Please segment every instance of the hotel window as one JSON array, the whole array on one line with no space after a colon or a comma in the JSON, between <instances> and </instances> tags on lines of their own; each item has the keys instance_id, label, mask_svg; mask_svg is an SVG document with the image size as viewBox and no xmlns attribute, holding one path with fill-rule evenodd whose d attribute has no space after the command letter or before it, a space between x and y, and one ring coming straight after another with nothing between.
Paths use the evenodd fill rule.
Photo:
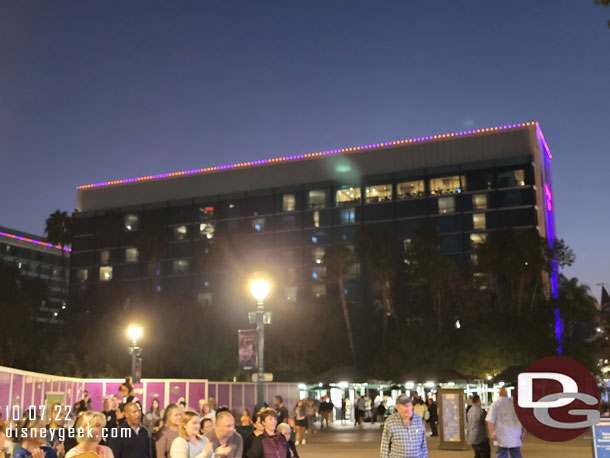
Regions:
<instances>
[{"instance_id":1,"label":"hotel window","mask_svg":"<svg viewBox=\"0 0 610 458\"><path fill-rule=\"evenodd\" d=\"M139 258L139 252L137 248L126 248L125 251L125 262L130 263L134 262L138 262Z\"/></svg>"},{"instance_id":2,"label":"hotel window","mask_svg":"<svg viewBox=\"0 0 610 458\"><path fill-rule=\"evenodd\" d=\"M325 279L326 275L326 267L322 266L320 266L312 268L312 278L316 280L321 280Z\"/></svg>"},{"instance_id":3,"label":"hotel window","mask_svg":"<svg viewBox=\"0 0 610 458\"><path fill-rule=\"evenodd\" d=\"M257 218L252 220L252 227L255 231L260 232L264 230L265 224L265 218Z\"/></svg>"},{"instance_id":4,"label":"hotel window","mask_svg":"<svg viewBox=\"0 0 610 458\"><path fill-rule=\"evenodd\" d=\"M473 209L478 210L483 210L487 209L487 194L474 194L472 197Z\"/></svg>"},{"instance_id":5,"label":"hotel window","mask_svg":"<svg viewBox=\"0 0 610 458\"><path fill-rule=\"evenodd\" d=\"M178 259L173 261L173 273L176 274L187 273L189 270L189 263L188 259Z\"/></svg>"},{"instance_id":6,"label":"hotel window","mask_svg":"<svg viewBox=\"0 0 610 458\"><path fill-rule=\"evenodd\" d=\"M475 253L474 253L470 255L470 260L472 265L474 266L478 266L478 255Z\"/></svg>"},{"instance_id":7,"label":"hotel window","mask_svg":"<svg viewBox=\"0 0 610 458\"><path fill-rule=\"evenodd\" d=\"M297 287L295 286L288 286L284 288L284 294L287 302L296 302L297 298Z\"/></svg>"},{"instance_id":8,"label":"hotel window","mask_svg":"<svg viewBox=\"0 0 610 458\"><path fill-rule=\"evenodd\" d=\"M386 184L382 185L369 186L365 188L365 195L366 203L372 203L383 202L392 200L392 184Z\"/></svg>"},{"instance_id":9,"label":"hotel window","mask_svg":"<svg viewBox=\"0 0 610 458\"><path fill-rule=\"evenodd\" d=\"M87 281L88 277L88 269L78 269L76 272L76 277L79 283L84 283Z\"/></svg>"},{"instance_id":10,"label":"hotel window","mask_svg":"<svg viewBox=\"0 0 610 458\"><path fill-rule=\"evenodd\" d=\"M336 202L337 206L351 204L360 202L361 196L361 191L360 187L346 187L336 191Z\"/></svg>"},{"instance_id":11,"label":"hotel window","mask_svg":"<svg viewBox=\"0 0 610 458\"><path fill-rule=\"evenodd\" d=\"M424 197L425 189L424 180L416 180L403 182L397 184L397 199L402 200L420 197Z\"/></svg>"},{"instance_id":12,"label":"hotel window","mask_svg":"<svg viewBox=\"0 0 610 458\"><path fill-rule=\"evenodd\" d=\"M320 227L320 212L316 210L316 211L313 212L313 226L317 228Z\"/></svg>"},{"instance_id":13,"label":"hotel window","mask_svg":"<svg viewBox=\"0 0 610 458\"><path fill-rule=\"evenodd\" d=\"M205 220L214 216L214 207L212 206L201 206L203 207L199 207L199 212L200 220Z\"/></svg>"},{"instance_id":14,"label":"hotel window","mask_svg":"<svg viewBox=\"0 0 610 458\"><path fill-rule=\"evenodd\" d=\"M212 293L210 292L199 292L197 298L198 303L202 306L205 307L212 305Z\"/></svg>"},{"instance_id":15,"label":"hotel window","mask_svg":"<svg viewBox=\"0 0 610 458\"><path fill-rule=\"evenodd\" d=\"M326 285L322 284L317 284L312 286L312 293L314 297L318 298L326 296Z\"/></svg>"},{"instance_id":16,"label":"hotel window","mask_svg":"<svg viewBox=\"0 0 610 458\"><path fill-rule=\"evenodd\" d=\"M439 214L451 213L455 211L455 198L453 197L439 197L438 202Z\"/></svg>"},{"instance_id":17,"label":"hotel window","mask_svg":"<svg viewBox=\"0 0 610 458\"><path fill-rule=\"evenodd\" d=\"M214 223L201 223L199 227L200 235L202 238L211 239L214 237L215 227Z\"/></svg>"},{"instance_id":18,"label":"hotel window","mask_svg":"<svg viewBox=\"0 0 610 458\"><path fill-rule=\"evenodd\" d=\"M326 190L312 190L308 192L308 204L309 208L322 208L326 207Z\"/></svg>"},{"instance_id":19,"label":"hotel window","mask_svg":"<svg viewBox=\"0 0 610 458\"><path fill-rule=\"evenodd\" d=\"M105 265L109 264L110 255L110 251L108 250L103 250L101 251L100 252L100 263L101 265Z\"/></svg>"},{"instance_id":20,"label":"hotel window","mask_svg":"<svg viewBox=\"0 0 610 458\"><path fill-rule=\"evenodd\" d=\"M187 238L188 232L187 227L186 225L182 225L173 228L173 232L174 240L184 240Z\"/></svg>"},{"instance_id":21,"label":"hotel window","mask_svg":"<svg viewBox=\"0 0 610 458\"><path fill-rule=\"evenodd\" d=\"M486 227L486 214L484 213L474 213L473 216L473 227L475 230L479 230L487 228Z\"/></svg>"},{"instance_id":22,"label":"hotel window","mask_svg":"<svg viewBox=\"0 0 610 458\"><path fill-rule=\"evenodd\" d=\"M133 231L137 230L138 226L138 219L139 221L138 215L134 214L126 214L124 217L124 221L125 229L128 231Z\"/></svg>"},{"instance_id":23,"label":"hotel window","mask_svg":"<svg viewBox=\"0 0 610 458\"><path fill-rule=\"evenodd\" d=\"M355 214L355 208L351 207L353 208L347 208L341 209L340 214L340 221L342 224L355 223L356 219Z\"/></svg>"},{"instance_id":24,"label":"hotel window","mask_svg":"<svg viewBox=\"0 0 610 458\"><path fill-rule=\"evenodd\" d=\"M480 290L487 290L489 287L489 279L487 275L483 273L474 273L473 276L473 282L475 286L476 287Z\"/></svg>"},{"instance_id":25,"label":"hotel window","mask_svg":"<svg viewBox=\"0 0 610 458\"><path fill-rule=\"evenodd\" d=\"M294 268L288 268L287 271L287 282L290 284L296 283L297 278L296 269Z\"/></svg>"},{"instance_id":26,"label":"hotel window","mask_svg":"<svg viewBox=\"0 0 610 458\"><path fill-rule=\"evenodd\" d=\"M325 249L321 247L317 247L312 250L312 256L314 263L318 264L322 264L324 259L325 251Z\"/></svg>"},{"instance_id":27,"label":"hotel window","mask_svg":"<svg viewBox=\"0 0 610 458\"><path fill-rule=\"evenodd\" d=\"M525 173L523 169L518 170L502 172L498 173L498 188L511 187L518 187L525 186Z\"/></svg>"},{"instance_id":28,"label":"hotel window","mask_svg":"<svg viewBox=\"0 0 610 458\"><path fill-rule=\"evenodd\" d=\"M296 205L296 201L295 194L283 194L282 199L282 209L284 212L295 211Z\"/></svg>"},{"instance_id":29,"label":"hotel window","mask_svg":"<svg viewBox=\"0 0 610 458\"><path fill-rule=\"evenodd\" d=\"M455 176L442 177L430 179L430 192L432 195L453 194L462 192L466 186L466 177L464 176L455 175Z\"/></svg>"},{"instance_id":30,"label":"hotel window","mask_svg":"<svg viewBox=\"0 0 610 458\"><path fill-rule=\"evenodd\" d=\"M113 268L110 266L99 267L99 281L108 281L112 280L113 272Z\"/></svg>"},{"instance_id":31,"label":"hotel window","mask_svg":"<svg viewBox=\"0 0 610 458\"><path fill-rule=\"evenodd\" d=\"M487 234L483 233L472 233L474 234L470 234L471 248L476 248L481 245L484 244L487 238Z\"/></svg>"}]
</instances>

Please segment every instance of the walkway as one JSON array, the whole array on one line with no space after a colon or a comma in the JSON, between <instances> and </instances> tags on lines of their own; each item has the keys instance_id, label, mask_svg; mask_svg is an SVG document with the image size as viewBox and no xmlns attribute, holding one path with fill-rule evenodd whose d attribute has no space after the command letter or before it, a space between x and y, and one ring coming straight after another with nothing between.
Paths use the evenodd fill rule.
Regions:
<instances>
[{"instance_id":1,"label":"walkway","mask_svg":"<svg viewBox=\"0 0 610 458\"><path fill-rule=\"evenodd\" d=\"M358 428L337 425L331 430L323 430L315 434L307 436L307 444L297 447L301 458L336 458L340 457L357 458L374 458L379 457L379 446L381 435L381 428L377 425L372 426L367 423L362 429ZM526 438L522 451L525 458L591 458L592 452L590 434L585 435L566 443L547 443L530 436ZM439 450L439 443L438 438L428 438L429 458L473 458L473 450L457 451Z\"/></svg>"}]
</instances>

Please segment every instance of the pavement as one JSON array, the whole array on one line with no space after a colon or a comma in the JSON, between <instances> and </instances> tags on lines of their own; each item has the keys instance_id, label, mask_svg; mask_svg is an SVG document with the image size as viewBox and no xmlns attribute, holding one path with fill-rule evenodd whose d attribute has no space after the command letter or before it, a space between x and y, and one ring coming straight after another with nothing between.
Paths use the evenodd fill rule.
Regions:
<instances>
[{"instance_id":1,"label":"pavement","mask_svg":"<svg viewBox=\"0 0 610 458\"><path fill-rule=\"evenodd\" d=\"M325 429L313 434L307 434L307 444L296 446L300 458L333 458L337 457L360 458L374 458L379 457L379 447L381 436L381 429L379 425L364 424L363 428L337 424L329 429ZM591 433L587 433L578 438L562 443L547 443L528 434L521 449L524 458L593 458ZM439 450L439 437L428 437L429 458L472 458L474 454L471 448L463 451L445 450ZM492 449L492 457L495 456Z\"/></svg>"}]
</instances>

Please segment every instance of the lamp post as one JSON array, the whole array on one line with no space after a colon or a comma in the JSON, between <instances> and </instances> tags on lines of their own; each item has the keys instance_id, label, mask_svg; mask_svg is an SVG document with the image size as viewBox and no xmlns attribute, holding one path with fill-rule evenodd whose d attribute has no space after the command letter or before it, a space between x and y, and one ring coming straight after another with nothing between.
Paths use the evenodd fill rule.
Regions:
<instances>
[{"instance_id":1,"label":"lamp post","mask_svg":"<svg viewBox=\"0 0 610 458\"><path fill-rule=\"evenodd\" d=\"M143 332L142 328L136 325L130 325L127 330L127 333L130 338L132 343L128 350L130 355L132 356L132 360L131 375L134 383L139 383L141 378L142 354L142 348L137 345L137 341L142 336Z\"/></svg>"},{"instance_id":2,"label":"lamp post","mask_svg":"<svg viewBox=\"0 0 610 458\"><path fill-rule=\"evenodd\" d=\"M257 410L263 407L264 399L263 389L264 369L264 324L269 324L271 321L271 312L265 313L264 305L264 301L268 294L271 287L270 282L262 278L255 278L250 283L250 289L253 296L257 302L257 308L255 312L249 314L250 322L255 322L256 326L258 342L258 357L257 372L258 376L257 383Z\"/></svg>"}]
</instances>

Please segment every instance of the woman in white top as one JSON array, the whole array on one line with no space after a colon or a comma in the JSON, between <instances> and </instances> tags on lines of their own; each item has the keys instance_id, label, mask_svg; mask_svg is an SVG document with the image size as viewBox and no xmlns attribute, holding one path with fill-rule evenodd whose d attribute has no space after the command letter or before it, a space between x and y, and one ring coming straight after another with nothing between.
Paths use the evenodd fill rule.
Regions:
<instances>
[{"instance_id":1,"label":"woman in white top","mask_svg":"<svg viewBox=\"0 0 610 458\"><path fill-rule=\"evenodd\" d=\"M182 414L178 430L179 436L171 443L170 454L172 458L209 458L212 454L212 443L205 437L201 437L198 435L200 427L200 417L195 411L187 411Z\"/></svg>"},{"instance_id":2,"label":"woman in white top","mask_svg":"<svg viewBox=\"0 0 610 458\"><path fill-rule=\"evenodd\" d=\"M214 426L215 424L215 418L216 412L211 408L210 404L206 402L206 403L203 404L201 412L202 418L209 418L212 422Z\"/></svg>"},{"instance_id":3,"label":"woman in white top","mask_svg":"<svg viewBox=\"0 0 610 458\"><path fill-rule=\"evenodd\" d=\"M102 458L114 458L112 450L108 446L99 445L102 438L102 431L106 424L106 419L105 415L99 412L94 412L88 411L81 414L78 418L75 425L76 431L76 438L78 445L69 450L66 454L64 458L71 458L82 453L89 452L94 452ZM90 428L92 437L88 437L88 428ZM82 430L84 434L78 434Z\"/></svg>"}]
</instances>

